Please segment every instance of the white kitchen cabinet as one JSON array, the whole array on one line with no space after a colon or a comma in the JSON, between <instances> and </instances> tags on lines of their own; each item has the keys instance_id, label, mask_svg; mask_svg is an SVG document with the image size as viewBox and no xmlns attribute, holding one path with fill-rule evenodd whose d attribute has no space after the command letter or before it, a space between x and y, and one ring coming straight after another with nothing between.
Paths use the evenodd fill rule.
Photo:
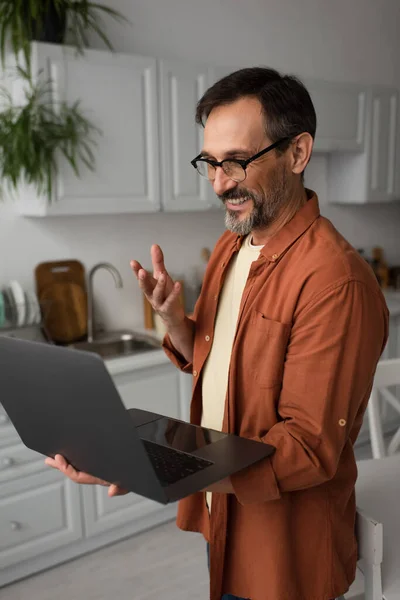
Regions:
<instances>
[{"instance_id":1,"label":"white kitchen cabinet","mask_svg":"<svg viewBox=\"0 0 400 600\"><path fill-rule=\"evenodd\" d=\"M12 582L122 539L175 518L176 504L163 505L131 493L117 498L108 498L107 488L92 486L78 486L44 465L44 457L25 448L0 403L0 588ZM180 372L170 362L161 350L149 353L107 361L106 365L127 408L141 408L178 418L187 419L191 392L191 377Z\"/></svg>"},{"instance_id":2,"label":"white kitchen cabinet","mask_svg":"<svg viewBox=\"0 0 400 600\"><path fill-rule=\"evenodd\" d=\"M3 569L34 558L38 555L52 552L79 540L83 535L79 490L78 486L48 467L45 472L18 479L6 484L2 482L0 489L0 586L2 582Z\"/></svg>"},{"instance_id":3,"label":"white kitchen cabinet","mask_svg":"<svg viewBox=\"0 0 400 600\"><path fill-rule=\"evenodd\" d=\"M398 140L399 114L398 97L398 91L393 89L374 89L371 94L371 112L370 117L371 139L369 151L369 166L367 183L369 202L381 202L390 201L397 198L399 190L396 189L396 176L400 166Z\"/></svg>"},{"instance_id":4,"label":"white kitchen cabinet","mask_svg":"<svg viewBox=\"0 0 400 600\"><path fill-rule=\"evenodd\" d=\"M354 85L312 80L303 80L310 94L315 108L317 119L317 128L314 148L314 152L334 152L363 151L364 147L366 116L366 97L367 91L365 87Z\"/></svg>"},{"instance_id":5,"label":"white kitchen cabinet","mask_svg":"<svg viewBox=\"0 0 400 600\"><path fill-rule=\"evenodd\" d=\"M165 211L199 211L208 209L220 204L210 184L204 177L200 177L193 167L189 162L201 152L203 141L203 126L195 124L195 114L197 102L210 85L210 73L208 67L174 61L161 60L159 64L159 70L161 135L162 171L162 206Z\"/></svg>"},{"instance_id":6,"label":"white kitchen cabinet","mask_svg":"<svg viewBox=\"0 0 400 600\"><path fill-rule=\"evenodd\" d=\"M180 372L170 364L158 365L157 369L151 368L137 369L117 374L113 376L117 389L126 408L138 408L177 418L182 418L180 387ZM148 515L161 513L167 509L158 503L132 493L118 498L108 498L107 488L93 487L84 487L82 491L85 516L86 536L93 536L118 527L124 527L128 522L139 521Z\"/></svg>"},{"instance_id":7,"label":"white kitchen cabinet","mask_svg":"<svg viewBox=\"0 0 400 600\"><path fill-rule=\"evenodd\" d=\"M94 173L81 164L81 177L77 178L68 164L61 158L52 204L46 197L38 198L32 189L20 194L18 206L22 214L31 216L124 213L157 211L160 207L159 180L159 155L156 60L152 58L100 51L86 50L84 57L77 57L75 50L50 44L32 43L34 72L44 69L43 77L52 77L54 102L64 100L71 104L78 100L86 114L103 133L97 137L97 145L94 149L96 167ZM19 85L14 89L18 94Z\"/></svg>"},{"instance_id":8,"label":"white kitchen cabinet","mask_svg":"<svg viewBox=\"0 0 400 600\"><path fill-rule=\"evenodd\" d=\"M21 186L15 205L21 214L27 216L87 215L96 214L202 211L223 207L209 182L197 174L189 162L200 152L203 142L203 128L195 123L196 104L206 89L221 78L234 71L234 67L196 64L101 51L87 50L84 56L77 56L73 48L34 42L32 46L33 72L53 79L53 101L64 100L72 104L78 99L85 113L103 133L94 149L96 163L94 173L81 164L81 177L77 177L67 163L61 157L52 200L37 196L35 189ZM398 114L398 93L397 89L303 79L315 105L318 120L314 153L327 153L327 188L329 202L357 204L385 202L400 199L400 130ZM21 100L22 81L7 79L17 103Z\"/></svg>"},{"instance_id":9,"label":"white kitchen cabinet","mask_svg":"<svg viewBox=\"0 0 400 600\"><path fill-rule=\"evenodd\" d=\"M367 87L360 85L300 78L310 93L317 115L317 130L313 153L349 152L353 151L362 152L364 148L366 117L366 103ZM236 70L234 67L218 66L210 68L210 75L211 83L215 82Z\"/></svg>"},{"instance_id":10,"label":"white kitchen cabinet","mask_svg":"<svg viewBox=\"0 0 400 600\"><path fill-rule=\"evenodd\" d=\"M400 169L399 130L399 113L398 90L393 88L372 87L368 89L366 105L366 120L365 149L364 153L342 154L330 154L328 160L328 197L330 202L357 204L389 202L400 199L399 173Z\"/></svg>"}]
</instances>

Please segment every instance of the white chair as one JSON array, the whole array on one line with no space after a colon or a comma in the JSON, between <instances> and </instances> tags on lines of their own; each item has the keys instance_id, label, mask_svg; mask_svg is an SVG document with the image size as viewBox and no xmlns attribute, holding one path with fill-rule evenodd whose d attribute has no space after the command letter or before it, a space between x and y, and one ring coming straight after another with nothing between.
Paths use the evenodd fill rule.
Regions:
<instances>
[{"instance_id":1,"label":"white chair","mask_svg":"<svg viewBox=\"0 0 400 600\"><path fill-rule=\"evenodd\" d=\"M373 458L382 458L387 455L393 455L400 445L400 428L396 431L386 450L383 434L381 412L381 399L386 402L400 415L400 401L388 388L392 386L400 385L400 358L382 360L378 362L372 390L367 409L370 431L370 435Z\"/></svg>"},{"instance_id":2,"label":"white chair","mask_svg":"<svg viewBox=\"0 0 400 600\"><path fill-rule=\"evenodd\" d=\"M360 570L364 577L364 594L361 596L357 595L358 598L362 597L366 600L382 600L383 596L382 587L382 583L381 566L383 558L383 525L366 514L361 509L357 509L356 526L358 545L358 558L357 569Z\"/></svg>"},{"instance_id":3,"label":"white chair","mask_svg":"<svg viewBox=\"0 0 400 600\"><path fill-rule=\"evenodd\" d=\"M400 511L398 507L398 499L400 495L400 453L377 460L362 460L357 463L358 469L358 479L356 485L357 519L356 524L359 549L359 557L358 566L364 575L364 600L400 600Z\"/></svg>"}]
</instances>

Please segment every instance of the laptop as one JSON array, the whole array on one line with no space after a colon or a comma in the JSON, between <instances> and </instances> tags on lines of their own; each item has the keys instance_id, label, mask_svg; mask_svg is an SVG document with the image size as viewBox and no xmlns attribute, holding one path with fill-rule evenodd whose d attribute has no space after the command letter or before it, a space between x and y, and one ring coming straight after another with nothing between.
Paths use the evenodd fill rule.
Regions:
<instances>
[{"instance_id":1,"label":"laptop","mask_svg":"<svg viewBox=\"0 0 400 600\"><path fill-rule=\"evenodd\" d=\"M93 353L43 343L0 336L1 403L25 445L29 448L51 458L60 453L78 470L86 472L142 496L164 504L176 501L201 490L271 455L275 447L234 435L196 426L177 419L139 409L126 409L101 357Z\"/></svg>"}]
</instances>

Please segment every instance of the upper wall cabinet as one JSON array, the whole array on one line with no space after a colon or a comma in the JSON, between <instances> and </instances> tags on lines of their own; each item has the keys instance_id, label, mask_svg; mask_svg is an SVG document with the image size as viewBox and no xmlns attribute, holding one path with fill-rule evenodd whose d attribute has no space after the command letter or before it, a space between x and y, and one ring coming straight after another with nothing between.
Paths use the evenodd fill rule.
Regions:
<instances>
[{"instance_id":1,"label":"upper wall cabinet","mask_svg":"<svg viewBox=\"0 0 400 600\"><path fill-rule=\"evenodd\" d=\"M87 115L102 132L95 147L96 169L92 172L82 165L80 178L76 177L70 167L61 160L53 202L49 203L47 198L38 198L33 193L22 194L18 205L25 215L93 214L143 212L157 211L160 207L159 180L159 154L156 67L156 59L88 50L83 57L77 57L75 50L54 45L34 43L33 47L34 73L43 68L44 74L52 77L55 100L65 100L71 104L79 99Z\"/></svg>"},{"instance_id":2,"label":"upper wall cabinet","mask_svg":"<svg viewBox=\"0 0 400 600\"><path fill-rule=\"evenodd\" d=\"M197 174L190 162L203 148L203 128L195 123L195 110L198 100L210 85L233 71L234 67L199 65L110 52L87 50L83 56L77 56L75 49L34 42L32 46L33 73L41 72L54 81L53 102L64 100L71 104L79 100L82 108L102 133L95 148L96 167L93 173L81 165L81 177L77 178L67 163L60 157L52 203L45 197L38 198L34 189L21 188L16 206L21 213L28 216L103 214L166 211L200 211L223 207L209 182ZM392 201L400 198L400 134L397 90L304 79L316 108L318 122L314 153L327 153L328 173L328 198L330 202L359 203ZM21 82L15 79L11 89L16 102L21 101Z\"/></svg>"},{"instance_id":3,"label":"upper wall cabinet","mask_svg":"<svg viewBox=\"0 0 400 600\"><path fill-rule=\"evenodd\" d=\"M400 199L400 188L399 113L398 90L390 88L375 87L368 89L366 107L366 122L365 153L349 155L331 154L328 159L328 197L331 202L356 204L389 202Z\"/></svg>"},{"instance_id":4,"label":"upper wall cabinet","mask_svg":"<svg viewBox=\"0 0 400 600\"><path fill-rule=\"evenodd\" d=\"M314 147L314 152L362 151L364 147L366 110L366 88L360 86L319 81L305 81L304 82L311 96L317 115L317 129Z\"/></svg>"},{"instance_id":5,"label":"upper wall cabinet","mask_svg":"<svg viewBox=\"0 0 400 600\"><path fill-rule=\"evenodd\" d=\"M317 131L313 149L314 153L323 153L356 151L361 152L364 148L366 112L366 98L367 90L365 86L327 82L320 80L314 80L302 79L310 94L317 114ZM236 69L232 67L216 66L210 72L211 84L231 73Z\"/></svg>"},{"instance_id":6,"label":"upper wall cabinet","mask_svg":"<svg viewBox=\"0 0 400 600\"><path fill-rule=\"evenodd\" d=\"M208 209L217 205L218 201L210 184L204 177L200 177L193 167L189 162L201 151L203 142L203 128L195 123L195 112L197 103L210 84L209 67L170 61L159 61L161 136L162 168L162 204L165 211L196 211Z\"/></svg>"},{"instance_id":7,"label":"upper wall cabinet","mask_svg":"<svg viewBox=\"0 0 400 600\"><path fill-rule=\"evenodd\" d=\"M391 200L399 198L399 191L396 180L400 166L399 162L398 129L399 110L397 90L374 89L371 94L370 133L371 137L369 153L369 165L367 181L368 194L371 201L376 202Z\"/></svg>"}]
</instances>

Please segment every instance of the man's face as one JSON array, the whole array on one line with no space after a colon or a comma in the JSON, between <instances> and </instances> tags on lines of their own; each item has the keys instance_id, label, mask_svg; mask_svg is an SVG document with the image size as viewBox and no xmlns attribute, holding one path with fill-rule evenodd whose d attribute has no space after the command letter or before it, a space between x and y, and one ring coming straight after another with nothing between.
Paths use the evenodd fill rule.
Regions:
<instances>
[{"instance_id":1,"label":"man's face","mask_svg":"<svg viewBox=\"0 0 400 600\"><path fill-rule=\"evenodd\" d=\"M212 183L215 192L226 207L225 223L227 228L235 233L243 235L268 228L275 220L288 197L292 173L288 165L285 154L279 155L273 150L248 165L245 180L239 183L231 180L220 167L216 169L215 179ZM218 161L228 158L247 159L272 143L265 133L265 124L261 105L256 98L246 97L233 103L213 109L206 122L204 133L204 151L207 156Z\"/></svg>"}]
</instances>

